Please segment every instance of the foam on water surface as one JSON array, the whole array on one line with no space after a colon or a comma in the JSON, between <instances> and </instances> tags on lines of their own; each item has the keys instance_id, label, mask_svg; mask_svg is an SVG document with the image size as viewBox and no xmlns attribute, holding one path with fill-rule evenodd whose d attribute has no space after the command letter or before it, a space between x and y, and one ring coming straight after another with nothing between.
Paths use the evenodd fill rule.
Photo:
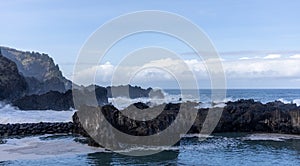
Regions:
<instances>
[{"instance_id":1,"label":"foam on water surface","mask_svg":"<svg viewBox=\"0 0 300 166\"><path fill-rule=\"evenodd\" d=\"M7 139L5 144L0 144L0 161L16 160L25 159L37 159L53 157L60 156L75 155L91 153L98 152L104 152L105 150L101 148L90 147L90 146L74 141L74 137L71 136L67 137L65 136L62 138L57 137L56 139L42 139L50 135L44 135L42 136L27 137L19 139L15 138Z\"/></svg>"},{"instance_id":2,"label":"foam on water surface","mask_svg":"<svg viewBox=\"0 0 300 166\"><path fill-rule=\"evenodd\" d=\"M300 140L300 136L298 135L282 134L265 133L261 133L257 134L251 134L245 137L243 137L243 140L258 141L283 141L287 140L294 139Z\"/></svg>"},{"instance_id":3,"label":"foam on water surface","mask_svg":"<svg viewBox=\"0 0 300 166\"><path fill-rule=\"evenodd\" d=\"M0 124L4 124L11 123L11 124L16 123L29 123L50 122L68 122L72 121L72 117L75 112L75 110L58 111L48 110L29 110L23 111L9 105L0 106Z\"/></svg>"}]
</instances>

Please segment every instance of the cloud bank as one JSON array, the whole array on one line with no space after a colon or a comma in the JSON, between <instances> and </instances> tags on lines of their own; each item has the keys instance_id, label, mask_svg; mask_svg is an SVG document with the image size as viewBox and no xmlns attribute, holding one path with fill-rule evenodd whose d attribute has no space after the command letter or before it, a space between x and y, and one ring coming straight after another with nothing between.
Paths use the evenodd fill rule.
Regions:
<instances>
[{"instance_id":1,"label":"cloud bank","mask_svg":"<svg viewBox=\"0 0 300 166\"><path fill-rule=\"evenodd\" d=\"M204 81L209 81L209 76L206 69L205 64L202 60L196 59L192 59L184 60L185 64L189 67L188 70L182 65L182 61L168 58L149 62L141 66L116 66L109 62L92 67L77 73L78 77L80 78L77 83L86 85L91 83L85 81L87 77L95 76L95 83L102 85L110 85L113 77L120 80L128 80L128 77L132 77L132 73L141 67L152 66L160 66L157 68L147 68L136 73L133 78L129 78L135 81L135 84L143 85L156 83L159 85L165 82L164 86L168 86L169 83L178 79L184 80L187 72L192 71L195 77L199 82ZM253 57L251 58L247 57L231 60L222 60L223 68L228 82L234 82L233 85L239 85L239 81L250 84L259 80L265 80L265 85L272 84L271 80L276 80L281 81L282 87L288 87L290 82L299 82L300 78L300 55L298 54L287 57L283 57L279 54L270 54L264 57ZM165 67L171 69L170 71L165 71L160 67ZM114 72L117 68L123 72L115 73ZM181 77L174 79L174 75Z\"/></svg>"}]
</instances>

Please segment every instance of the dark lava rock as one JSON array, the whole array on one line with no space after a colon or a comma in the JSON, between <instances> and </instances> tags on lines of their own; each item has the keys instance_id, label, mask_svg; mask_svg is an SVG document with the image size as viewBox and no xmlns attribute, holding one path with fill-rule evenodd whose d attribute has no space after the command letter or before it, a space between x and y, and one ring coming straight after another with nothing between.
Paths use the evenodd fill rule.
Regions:
<instances>
[{"instance_id":1,"label":"dark lava rock","mask_svg":"<svg viewBox=\"0 0 300 166\"><path fill-rule=\"evenodd\" d=\"M228 102L221 113L221 117L214 131L215 132L266 132L275 133L296 134L300 134L300 107L298 107L294 104L287 104L277 101L264 104L251 100L239 100L234 102ZM164 109L154 120L142 121L134 120L122 115L123 111L128 111L127 108L121 112L112 105L108 105L101 107L97 107L83 106L74 114L73 119L75 128L74 131L85 136L89 137L89 134L85 130L79 120L78 113L80 113L80 117L87 115L87 119L83 118L84 123L87 124L96 125L88 122L104 121L101 117L106 119L109 123L121 132L136 136L146 136L154 134L164 130L174 122L177 117L178 111L182 104L172 104L170 103L162 105ZM196 119L189 131L189 133L200 133L209 111L216 112L216 108L209 109L207 108L199 108ZM108 134L107 126L100 126L96 133L103 135ZM146 105L140 103L136 103L137 107L140 107L141 110L147 110ZM197 103L189 103L191 109ZM129 106L128 109L135 109L136 107ZM175 130L172 132L180 132ZM113 139L113 135L109 136ZM90 116L91 114L96 116Z\"/></svg>"},{"instance_id":2,"label":"dark lava rock","mask_svg":"<svg viewBox=\"0 0 300 166\"><path fill-rule=\"evenodd\" d=\"M3 140L0 139L0 144L4 144L8 141Z\"/></svg>"},{"instance_id":3,"label":"dark lava rock","mask_svg":"<svg viewBox=\"0 0 300 166\"><path fill-rule=\"evenodd\" d=\"M74 108L74 106L72 96L72 91L70 90L65 93L61 93L56 91L51 91L45 94L39 95L34 95L26 96L13 102L13 105L18 107L19 109L24 110L69 110L70 108Z\"/></svg>"},{"instance_id":4,"label":"dark lava rock","mask_svg":"<svg viewBox=\"0 0 300 166\"><path fill-rule=\"evenodd\" d=\"M260 102L254 102L254 100L241 100L234 102L228 102L226 107L224 109L222 116L218 125L215 131L218 132L266 132L279 133L296 134L300 134L299 130L300 128L300 107L297 107L296 104L285 104L279 101L271 102L264 104Z\"/></svg>"},{"instance_id":5,"label":"dark lava rock","mask_svg":"<svg viewBox=\"0 0 300 166\"><path fill-rule=\"evenodd\" d=\"M139 103L135 103L133 104L136 108L141 109L146 109L150 107L146 104L141 102L137 102Z\"/></svg>"},{"instance_id":6,"label":"dark lava rock","mask_svg":"<svg viewBox=\"0 0 300 166\"><path fill-rule=\"evenodd\" d=\"M3 138L11 136L29 136L33 135L50 134L56 134L62 133L66 134L73 133L74 129L73 123L69 122L70 123L45 123L42 122L38 123L33 123L13 124L0 124L0 137L4 137Z\"/></svg>"},{"instance_id":7,"label":"dark lava rock","mask_svg":"<svg viewBox=\"0 0 300 166\"><path fill-rule=\"evenodd\" d=\"M25 79L19 72L15 63L2 55L0 50L0 100L7 100L9 101L17 99L24 95L27 91L28 86Z\"/></svg>"},{"instance_id":8,"label":"dark lava rock","mask_svg":"<svg viewBox=\"0 0 300 166\"><path fill-rule=\"evenodd\" d=\"M128 111L127 108L121 111L120 111L112 105L106 105L102 107L82 106L80 107L73 117L73 122L75 127L74 131L84 136L92 138L97 138L97 140L102 140L106 142L117 138L124 143L128 141L132 143L138 142L138 137L134 137L134 140L121 137L114 135L117 133L111 132L111 126L116 129L128 135L135 136L145 136L154 135L164 130L170 126L176 118L181 104L177 104L173 106L172 104L162 104L164 105L155 106L151 108L143 109L138 110L141 111L145 111L144 113L150 112L145 116L151 115L154 112L160 112L157 117L147 121L141 120L135 120L135 117L130 116L130 118L122 114L123 112ZM184 129L189 129L184 127L192 121L187 120L178 126L173 130L169 130L168 135L172 138L165 138L174 140L174 144L178 141L179 137L179 133ZM195 109L195 104L190 103L188 104L183 104L188 110ZM167 140L160 139L162 140L155 140L155 141L163 143ZM129 106L128 109L139 109L134 106ZM188 114L181 115L189 119Z\"/></svg>"},{"instance_id":9,"label":"dark lava rock","mask_svg":"<svg viewBox=\"0 0 300 166\"><path fill-rule=\"evenodd\" d=\"M107 87L107 97L111 98L114 97L125 97L132 98L149 97L149 93L151 92L152 88L144 89L140 87L136 86L126 85L120 85L122 86L117 86Z\"/></svg>"},{"instance_id":10,"label":"dark lava rock","mask_svg":"<svg viewBox=\"0 0 300 166\"><path fill-rule=\"evenodd\" d=\"M96 97L97 101L97 103L91 103L91 105L96 106L101 106L108 103L107 93L105 88L96 86L96 90L95 88L94 91L90 91L85 88L81 90L68 90L67 92L63 93L56 91L51 91L45 94L39 95L34 95L26 96L13 102L13 105L18 107L19 109L24 110L56 110L60 111L61 110L69 110L70 108L74 108L73 93L80 97L76 100L77 104L87 104L92 101L94 101L93 98Z\"/></svg>"}]
</instances>

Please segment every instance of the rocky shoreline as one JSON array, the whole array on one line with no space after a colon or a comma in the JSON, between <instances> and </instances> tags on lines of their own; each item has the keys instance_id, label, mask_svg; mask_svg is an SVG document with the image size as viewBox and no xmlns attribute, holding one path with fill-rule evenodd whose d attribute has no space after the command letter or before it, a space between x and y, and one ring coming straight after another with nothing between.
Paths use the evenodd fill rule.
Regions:
<instances>
[{"instance_id":1,"label":"rocky shoreline","mask_svg":"<svg viewBox=\"0 0 300 166\"><path fill-rule=\"evenodd\" d=\"M56 122L58 123L49 123L42 122L38 123L26 123L18 124L20 123L12 124L0 124L0 139L1 137L4 138L14 136L30 136L34 135L51 134L69 133L73 133L74 129L74 126L72 122L64 123Z\"/></svg>"},{"instance_id":2,"label":"rocky shoreline","mask_svg":"<svg viewBox=\"0 0 300 166\"><path fill-rule=\"evenodd\" d=\"M88 144L92 146L99 146L96 142L92 140L89 134L82 126L83 121L79 120L78 114L87 113L92 113L92 119L88 119L90 122L97 123L102 120L98 114L103 114L109 123L117 129L130 135L139 136L146 136L156 134L165 129L172 124L177 117L179 108L185 103L177 104L170 103L150 108L150 107L143 103L136 103L126 108L128 111L136 109L140 111L147 111L151 112L151 109L163 108L163 111L153 120L144 121L134 120L123 115L119 110L112 105L106 105L101 107L83 106L73 115L73 122L63 123L46 123L42 122L38 123L10 124L0 124L0 137L1 139L13 136L27 136L47 134L57 134L62 133L82 135L88 139ZM300 135L300 107L295 104L285 104L279 101L270 102L265 104L251 100L240 100L232 102L227 102L224 108L220 119L213 133L229 132L267 133L293 134ZM208 108L196 108L197 116L192 126L187 133L191 134L200 132L209 110ZM104 125L98 128L96 133L99 135L107 134ZM193 108L196 103L190 102L185 106ZM111 139L114 139L114 135L110 135ZM89 125L93 125L92 123L88 123Z\"/></svg>"},{"instance_id":3,"label":"rocky shoreline","mask_svg":"<svg viewBox=\"0 0 300 166\"><path fill-rule=\"evenodd\" d=\"M279 101L270 102L265 104L251 100L240 100L233 102L227 102L221 114L221 116L213 132L213 133L232 132L264 133L296 134L300 135L300 107L296 106L296 104L285 104ZM100 118L100 114L104 114L107 121L118 130L124 133L135 136L147 136L155 134L165 129L172 124L178 113L181 104L165 104L162 113L153 120L147 121L142 121L134 120L123 115L118 109L111 105L100 107L83 106L73 115L73 120L75 128L75 132L85 136L90 137L88 133L83 129L82 125L87 124L85 120L90 121L89 125L92 126L98 124L104 120ZM193 134L201 131L209 110L208 108L198 108L197 116L192 126L187 133ZM107 132L102 129L106 126L100 126L94 133L93 138L102 138ZM134 105L136 109L152 111L158 108L156 107L150 108L146 105L142 103L137 103ZM187 121L177 124L180 126L172 132L178 132ZM87 115L87 117L79 120L78 113L80 117L84 117L86 113L94 116ZM110 135L106 135L109 138L114 139L114 136L110 131ZM191 102L186 105L193 105L197 103L191 103ZM133 105L128 107L133 109Z\"/></svg>"}]
</instances>

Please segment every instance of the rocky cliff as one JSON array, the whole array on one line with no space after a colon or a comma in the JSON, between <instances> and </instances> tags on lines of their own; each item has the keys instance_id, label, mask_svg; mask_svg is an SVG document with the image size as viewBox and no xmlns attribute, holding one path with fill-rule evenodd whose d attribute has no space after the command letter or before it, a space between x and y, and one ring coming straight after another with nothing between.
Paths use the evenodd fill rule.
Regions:
<instances>
[{"instance_id":1,"label":"rocky cliff","mask_svg":"<svg viewBox=\"0 0 300 166\"><path fill-rule=\"evenodd\" d=\"M28 86L26 82L24 77L19 73L17 66L14 62L3 56L2 55L0 50L0 100L13 100L22 97L27 92L28 88Z\"/></svg>"},{"instance_id":2,"label":"rocky cliff","mask_svg":"<svg viewBox=\"0 0 300 166\"><path fill-rule=\"evenodd\" d=\"M52 91L64 92L72 88L72 82L68 80L64 77L59 69L58 65L55 65L53 59L46 54L41 54L37 52L20 51L15 49L4 47L0 47L3 56L14 62L16 64L19 71L25 78L28 85L28 94L43 94Z\"/></svg>"}]
</instances>

